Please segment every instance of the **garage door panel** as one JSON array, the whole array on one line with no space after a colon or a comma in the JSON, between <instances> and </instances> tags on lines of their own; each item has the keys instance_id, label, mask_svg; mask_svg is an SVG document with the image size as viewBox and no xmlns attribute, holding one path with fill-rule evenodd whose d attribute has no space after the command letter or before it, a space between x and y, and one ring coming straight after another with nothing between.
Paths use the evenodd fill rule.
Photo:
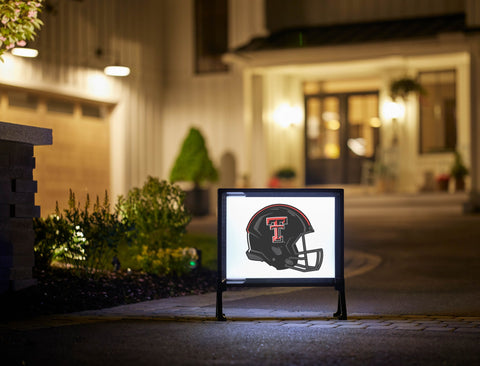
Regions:
<instances>
[{"instance_id":1,"label":"garage door panel","mask_svg":"<svg viewBox=\"0 0 480 366\"><path fill-rule=\"evenodd\" d=\"M110 136L108 114L104 118L82 117L79 102L73 101L76 112L71 114L48 111L40 95L38 108L23 108L2 103L0 117L2 121L53 129L53 145L35 147L36 167L34 171L34 178L38 183L38 191L36 195L36 204L41 206L41 216L46 216L54 212L57 200L61 208L67 207L69 189L73 190L80 201L84 204L87 192L93 201L98 194L102 199L106 191L110 189ZM9 93L5 92L2 95L3 99Z\"/></svg>"}]
</instances>

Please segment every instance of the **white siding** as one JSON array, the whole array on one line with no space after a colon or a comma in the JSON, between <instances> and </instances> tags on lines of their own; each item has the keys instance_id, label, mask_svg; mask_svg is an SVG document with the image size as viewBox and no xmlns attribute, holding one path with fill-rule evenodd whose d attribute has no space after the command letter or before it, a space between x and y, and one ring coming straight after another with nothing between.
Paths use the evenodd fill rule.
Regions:
<instances>
[{"instance_id":1,"label":"white siding","mask_svg":"<svg viewBox=\"0 0 480 366\"><path fill-rule=\"evenodd\" d=\"M265 25L265 11L264 0L251 0L247 1L243 0L229 0L229 47L232 49L240 46L249 42L252 38L256 37L265 36L267 32Z\"/></svg>"},{"instance_id":2,"label":"white siding","mask_svg":"<svg viewBox=\"0 0 480 366\"><path fill-rule=\"evenodd\" d=\"M264 99L256 104L251 101L261 96L261 92L274 92L275 86L271 78L255 77L232 66L229 72L201 75L194 74L194 31L193 0L84 0L52 2L58 6L56 14L44 14L45 25L36 43L40 51L40 57L35 60L22 60L10 58L0 65L0 83L117 104L111 116L111 144L112 188L114 194L125 192L128 188L142 184L148 174L167 178L183 139L191 126L197 126L203 131L214 162L218 167L222 155L231 151L237 160L237 180L244 173L256 174L255 185L263 185L271 169L277 168L271 157L266 161L255 160L262 143L256 138L247 145L247 140L257 133L259 109L274 108L277 102ZM472 24L480 24L478 0L270 0L229 0L229 46L235 47L249 41L251 37L265 34L267 21L271 30L286 26L327 24L441 14L468 11L468 21ZM336 62L372 57L366 47L360 46L315 54L308 62ZM131 75L123 79L106 78L101 71L106 63L118 61L131 67ZM252 93L248 86L250 82L264 86L258 94ZM297 53L276 62L291 63L299 57ZM268 140L276 136L264 126L263 137ZM399 54L398 48L390 49L386 52L377 54L386 56ZM299 149L294 158L301 166L303 150ZM94 52L101 47L105 53L99 59ZM288 77L281 86L289 90ZM287 9L282 13L276 13L275 8ZM277 58L278 53L272 52L270 57ZM411 51L400 49L407 55ZM301 98L301 93L297 91L297 98Z\"/></svg>"},{"instance_id":3,"label":"white siding","mask_svg":"<svg viewBox=\"0 0 480 366\"><path fill-rule=\"evenodd\" d=\"M200 75L194 75L193 0L165 0L164 12L170 16L164 18L164 68L164 128L163 149L162 153L164 157L163 175L168 177L183 140L186 136L189 128L193 126L197 127L203 132L210 155L215 165L219 168L221 156L228 152L233 153L237 162L237 175L242 174L246 169L244 158L244 148L245 142L243 118L243 104L242 75L234 70L223 73Z\"/></svg>"},{"instance_id":4,"label":"white siding","mask_svg":"<svg viewBox=\"0 0 480 366\"><path fill-rule=\"evenodd\" d=\"M480 26L480 1L476 0L465 0L465 5L467 16L467 24L472 27L476 27Z\"/></svg>"},{"instance_id":5,"label":"white siding","mask_svg":"<svg viewBox=\"0 0 480 366\"><path fill-rule=\"evenodd\" d=\"M136 0L85 0L81 2L73 1L54 1L55 12L43 12L42 17L45 24L33 45L41 51L37 60L22 60L12 57L7 61L14 63L15 76L7 72L8 65L0 65L0 83L11 84L37 90L100 101L112 102L116 104L111 121L111 153L112 189L114 194L124 193L129 188L143 183L147 175L160 175L162 166L160 149L162 96L161 89L162 52L161 37L162 28L158 19L161 13L162 3L154 0L142 0L141 5ZM119 62L131 68L131 75L122 80L103 75L104 65ZM101 47L103 53L99 58L95 51Z\"/></svg>"}]
</instances>

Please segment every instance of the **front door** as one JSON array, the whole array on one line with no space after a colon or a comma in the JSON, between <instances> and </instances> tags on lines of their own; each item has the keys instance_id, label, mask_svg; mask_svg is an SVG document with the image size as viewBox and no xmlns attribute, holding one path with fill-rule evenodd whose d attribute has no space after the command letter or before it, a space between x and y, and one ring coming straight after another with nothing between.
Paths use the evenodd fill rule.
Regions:
<instances>
[{"instance_id":1,"label":"front door","mask_svg":"<svg viewBox=\"0 0 480 366\"><path fill-rule=\"evenodd\" d=\"M378 102L378 92L371 92L311 95L305 97L306 121L305 125L306 169L306 185L321 184L357 184L361 183L362 167L366 161L374 159L375 150L379 143Z\"/></svg>"}]
</instances>

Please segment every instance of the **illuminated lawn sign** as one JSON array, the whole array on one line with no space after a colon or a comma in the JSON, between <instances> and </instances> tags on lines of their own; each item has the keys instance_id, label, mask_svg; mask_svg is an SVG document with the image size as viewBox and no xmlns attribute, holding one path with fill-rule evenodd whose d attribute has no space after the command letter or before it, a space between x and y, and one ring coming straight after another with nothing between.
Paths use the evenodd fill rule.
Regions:
<instances>
[{"instance_id":1,"label":"illuminated lawn sign","mask_svg":"<svg viewBox=\"0 0 480 366\"><path fill-rule=\"evenodd\" d=\"M343 189L219 189L218 194L218 272L216 320L226 320L223 311L222 296L229 286L333 286L338 292L338 308L334 316L343 319L347 318L344 277L344 246L343 229L344 217Z\"/></svg>"}]
</instances>

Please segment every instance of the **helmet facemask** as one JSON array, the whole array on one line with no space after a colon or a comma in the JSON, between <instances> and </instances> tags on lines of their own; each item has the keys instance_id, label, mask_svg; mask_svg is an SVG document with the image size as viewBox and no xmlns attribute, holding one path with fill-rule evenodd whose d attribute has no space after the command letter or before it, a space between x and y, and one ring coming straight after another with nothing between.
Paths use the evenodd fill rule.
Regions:
<instances>
[{"instance_id":1,"label":"helmet facemask","mask_svg":"<svg viewBox=\"0 0 480 366\"><path fill-rule=\"evenodd\" d=\"M304 272L316 271L320 269L323 261L323 249L315 249L307 250L305 236L301 234L302 244L302 250L298 251L296 256L288 259L295 259L294 264L289 268ZM312 255L315 259L312 261L311 259ZM296 248L296 246L293 247Z\"/></svg>"}]
</instances>

